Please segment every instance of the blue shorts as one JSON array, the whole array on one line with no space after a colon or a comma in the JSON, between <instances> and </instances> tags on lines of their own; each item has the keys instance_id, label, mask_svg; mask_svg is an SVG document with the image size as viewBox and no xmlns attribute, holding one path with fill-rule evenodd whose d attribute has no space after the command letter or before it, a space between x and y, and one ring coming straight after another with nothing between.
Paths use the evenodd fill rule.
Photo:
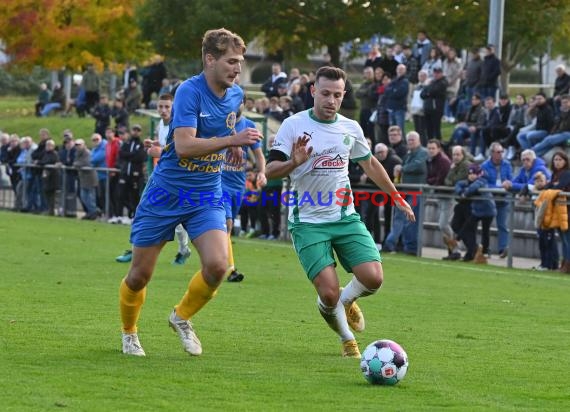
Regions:
<instances>
[{"instance_id":1,"label":"blue shorts","mask_svg":"<svg viewBox=\"0 0 570 412\"><path fill-rule=\"evenodd\" d=\"M237 192L231 192L223 192L226 194L223 200L223 204L225 209L225 213L226 219L235 219L238 214L240 207L238 204L238 200Z\"/></svg>"},{"instance_id":2,"label":"blue shorts","mask_svg":"<svg viewBox=\"0 0 570 412\"><path fill-rule=\"evenodd\" d=\"M165 241L173 241L175 228L178 224L182 224L191 240L210 230L220 230L227 233L224 205L219 202L192 205L186 204L180 205L177 197L162 191L151 178L146 186L136 211L131 230L130 241L135 247L147 247L157 245Z\"/></svg>"}]
</instances>

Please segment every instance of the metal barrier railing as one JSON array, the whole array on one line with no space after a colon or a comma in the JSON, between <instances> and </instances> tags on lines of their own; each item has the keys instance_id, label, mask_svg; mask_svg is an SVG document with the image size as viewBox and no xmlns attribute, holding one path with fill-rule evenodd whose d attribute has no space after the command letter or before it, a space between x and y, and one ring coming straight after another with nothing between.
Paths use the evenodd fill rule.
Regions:
<instances>
[{"instance_id":1,"label":"metal barrier railing","mask_svg":"<svg viewBox=\"0 0 570 412\"><path fill-rule=\"evenodd\" d=\"M425 222L425 216L426 200L431 199L450 199L454 200L459 198L454 192L454 187L446 186L433 186L425 184L397 184L396 187L400 192L417 192L417 196L421 199L418 214L416 218L422 229ZM482 193L491 193L495 201L508 202L510 210L507 223L508 229L508 246L513 243L515 228L515 207L517 203L516 193L505 190L501 188L485 188L478 190ZM376 186L368 185L354 185L351 189L355 192L363 191L370 192L376 192L381 191ZM422 230L418 230L417 246L417 256L421 257L423 242ZM512 249L510 246L507 251L507 265L510 269L513 265L513 258ZM488 199L481 196L470 196L469 199L475 200ZM569 192L561 192L558 196L570 196Z\"/></svg>"},{"instance_id":2,"label":"metal barrier railing","mask_svg":"<svg viewBox=\"0 0 570 412\"><path fill-rule=\"evenodd\" d=\"M80 168L58 164L52 165L20 164L16 164L12 173L17 173L21 175L20 170L24 170L24 176L32 171L27 169L52 169L63 171L60 175L60 203L62 210L62 215L65 215L67 211L67 206L66 201L68 185L67 186L68 173L64 172L69 171L92 170L98 172L105 172L105 197L104 214L106 218L110 217L110 201L111 197L110 178L110 174L120 172L120 170L115 168L87 167ZM27 202L28 188L31 179L19 177L21 178L18 180L22 182L22 194L24 197L24 204ZM7 208L13 208L17 199L13 198L11 206L6 204L6 196L3 195L2 201L0 207Z\"/></svg>"},{"instance_id":3,"label":"metal barrier railing","mask_svg":"<svg viewBox=\"0 0 570 412\"><path fill-rule=\"evenodd\" d=\"M404 193L413 193L420 199L418 213L416 219L422 229L425 222L426 204L428 199L449 199L454 200L459 197L455 195L453 187L445 186L433 186L425 184L396 184L398 191ZM110 174L121 172L115 168L97 168L91 167L79 168L61 165L52 165L40 166L33 164L18 164L14 173L20 173L19 169L29 169L36 168L57 169L63 171L91 170L105 172L105 200L104 213L106 218L110 218L110 201L111 197ZM512 244L514 238L515 226L514 218L517 199L514 193L503 189L485 188L479 192L492 194L495 201L508 202L510 209L507 225L508 229L508 245ZM67 173L61 173L60 192L60 204L62 208L62 216L66 213L67 179ZM362 192L372 193L381 192L375 185L353 185L352 189L353 193ZM0 202L0 207L5 208L14 207L15 201L14 195L7 201L8 196L3 195ZM422 230L418 230L417 245L417 256L421 258L423 242ZM286 222L289 206L285 204L284 213L284 220L281 229L281 233L287 233ZM507 266L512 267L513 261L512 248L508 248L507 261ZM23 183L23 195L27 194L28 179L21 179ZM287 192L291 190L289 179L284 179L284 188ZM566 196L570 200L570 193L561 191L560 196ZM488 199L481 196L472 196L468 199ZM8 189L2 188L3 194ZM286 240L289 237L285 235Z\"/></svg>"}]
</instances>

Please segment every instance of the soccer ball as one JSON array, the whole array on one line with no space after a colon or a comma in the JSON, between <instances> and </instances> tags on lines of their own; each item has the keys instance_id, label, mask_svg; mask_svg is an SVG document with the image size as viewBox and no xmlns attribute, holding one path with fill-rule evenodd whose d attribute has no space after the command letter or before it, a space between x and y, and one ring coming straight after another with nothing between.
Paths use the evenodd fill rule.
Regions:
<instances>
[{"instance_id":1,"label":"soccer ball","mask_svg":"<svg viewBox=\"0 0 570 412\"><path fill-rule=\"evenodd\" d=\"M394 341L388 340L377 340L366 347L362 355L360 364L362 373L367 381L372 384L387 385L395 385L405 377L408 366L408 356L402 347Z\"/></svg>"}]
</instances>

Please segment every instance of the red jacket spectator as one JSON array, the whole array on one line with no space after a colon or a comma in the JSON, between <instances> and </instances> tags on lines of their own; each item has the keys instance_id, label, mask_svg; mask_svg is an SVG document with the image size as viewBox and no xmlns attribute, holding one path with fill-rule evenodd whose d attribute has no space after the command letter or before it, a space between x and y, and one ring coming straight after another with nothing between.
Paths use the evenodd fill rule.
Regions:
<instances>
[{"instance_id":1,"label":"red jacket spectator","mask_svg":"<svg viewBox=\"0 0 570 412\"><path fill-rule=\"evenodd\" d=\"M105 157L107 167L112 168L118 168L118 158L120 147L122 142L120 138L116 136L114 136L111 141L107 143Z\"/></svg>"}]
</instances>

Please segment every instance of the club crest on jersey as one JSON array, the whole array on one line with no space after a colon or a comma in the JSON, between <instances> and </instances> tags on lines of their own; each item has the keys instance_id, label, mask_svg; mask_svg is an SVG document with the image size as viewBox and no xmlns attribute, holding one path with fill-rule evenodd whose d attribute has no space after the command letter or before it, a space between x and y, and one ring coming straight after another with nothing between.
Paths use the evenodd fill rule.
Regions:
<instances>
[{"instance_id":1,"label":"club crest on jersey","mask_svg":"<svg viewBox=\"0 0 570 412\"><path fill-rule=\"evenodd\" d=\"M321 156L315 159L312 166L313 169L344 169L346 163L343 159L339 153L336 157L328 156Z\"/></svg>"},{"instance_id":2,"label":"club crest on jersey","mask_svg":"<svg viewBox=\"0 0 570 412\"><path fill-rule=\"evenodd\" d=\"M227 115L226 120L226 125L228 129L233 130L235 129L236 121L237 117L236 112L231 112Z\"/></svg>"},{"instance_id":3,"label":"club crest on jersey","mask_svg":"<svg viewBox=\"0 0 570 412\"><path fill-rule=\"evenodd\" d=\"M349 146L354 138L354 136L345 133L344 135L343 133L343 141L344 145Z\"/></svg>"}]
</instances>

